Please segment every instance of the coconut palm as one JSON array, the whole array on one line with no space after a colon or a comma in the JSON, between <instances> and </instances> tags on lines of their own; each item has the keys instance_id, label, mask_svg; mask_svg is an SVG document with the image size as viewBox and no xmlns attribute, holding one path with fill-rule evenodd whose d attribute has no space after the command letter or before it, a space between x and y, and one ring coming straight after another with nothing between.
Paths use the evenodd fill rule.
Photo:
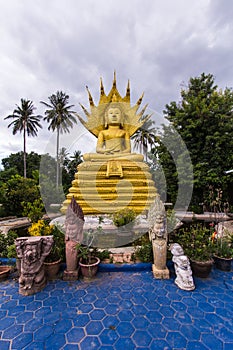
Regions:
<instances>
[{"instance_id":1,"label":"coconut palm","mask_svg":"<svg viewBox=\"0 0 233 350\"><path fill-rule=\"evenodd\" d=\"M77 171L77 167L81 162L82 164L82 156L81 151L77 150L79 151L75 150L72 156L70 156L71 159L69 163L68 164L68 170L71 177L71 179L73 179L75 174Z\"/></svg>"},{"instance_id":2,"label":"coconut palm","mask_svg":"<svg viewBox=\"0 0 233 350\"><path fill-rule=\"evenodd\" d=\"M17 105L16 104L17 108L13 111L13 114L9 115L3 119L15 119L7 126L9 127L13 126L13 135L14 135L19 131L20 133L23 132L23 144L24 164L24 178L26 178L26 135L31 136L36 136L38 131L38 128L42 128L41 124L39 122L42 117L42 116L38 115L34 115L33 113L36 108L34 107L33 102L29 100L21 99L21 106Z\"/></svg>"},{"instance_id":3,"label":"coconut palm","mask_svg":"<svg viewBox=\"0 0 233 350\"><path fill-rule=\"evenodd\" d=\"M148 148L155 144L157 138L156 135L156 131L154 127L153 128L154 121L150 120L147 120L143 125L142 127L138 129L134 135L132 137L133 142L134 140L134 145L136 149L139 149L140 153L144 154L147 162Z\"/></svg>"},{"instance_id":4,"label":"coconut palm","mask_svg":"<svg viewBox=\"0 0 233 350\"><path fill-rule=\"evenodd\" d=\"M70 132L69 128L73 127L73 123L76 123L77 121L74 115L73 116L74 111L70 110L74 105L68 105L69 97L67 94L61 91L57 91L56 94L53 94L48 98L50 103L48 103L41 101L42 104L49 108L45 111L45 115L44 119L49 123L48 129L53 131L57 130L56 153L57 168L56 175L56 188L58 188L59 180L59 144L60 134L64 132L65 133Z\"/></svg>"}]
</instances>

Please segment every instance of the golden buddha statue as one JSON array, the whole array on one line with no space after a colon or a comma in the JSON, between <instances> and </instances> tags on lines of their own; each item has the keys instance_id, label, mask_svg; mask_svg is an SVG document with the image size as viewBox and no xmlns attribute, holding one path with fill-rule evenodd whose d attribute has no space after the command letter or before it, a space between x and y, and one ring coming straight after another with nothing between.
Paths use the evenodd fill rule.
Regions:
<instances>
[{"instance_id":1,"label":"golden buddha statue","mask_svg":"<svg viewBox=\"0 0 233 350\"><path fill-rule=\"evenodd\" d=\"M113 213L126 207L133 209L139 214L149 208L156 194L156 192L148 166L143 161L143 155L134 153L131 153L130 137L139 129L150 116L143 118L143 114L147 106L146 105L138 115L137 112L142 100L143 94L134 107L130 106L130 92L129 81L127 88L125 97L121 97L116 86L116 77L114 72L113 86L108 95L105 94L103 84L101 79L99 106L95 106L90 92L87 87L89 98L91 113L82 105L81 106L87 118L86 122L78 115L79 120L89 131L97 137L96 153L88 153L83 155L84 162L80 164L74 180L61 210L65 212L73 196L78 203L82 208L84 214Z\"/></svg>"}]
</instances>

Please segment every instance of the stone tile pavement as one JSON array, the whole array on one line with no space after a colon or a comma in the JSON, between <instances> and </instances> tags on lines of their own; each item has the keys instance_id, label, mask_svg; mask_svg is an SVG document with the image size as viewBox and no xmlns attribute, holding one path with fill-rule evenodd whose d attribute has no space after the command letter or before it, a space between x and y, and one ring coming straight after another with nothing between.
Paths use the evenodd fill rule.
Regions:
<instances>
[{"instance_id":1,"label":"stone tile pavement","mask_svg":"<svg viewBox=\"0 0 233 350\"><path fill-rule=\"evenodd\" d=\"M214 269L209 278L205 279L195 279L196 288L193 292L182 291L175 286L173 273L169 280L155 280L150 269L143 270L99 272L96 278L91 282L87 282L81 279L75 282L65 282L60 279L54 281L50 281L43 291L32 296L25 297L18 294L18 284L16 280L10 279L0 283L0 350L40 350L44 349L85 350L97 349L106 350L178 349L197 350L211 349L218 350L233 350L233 271L225 273Z\"/></svg>"}]
</instances>

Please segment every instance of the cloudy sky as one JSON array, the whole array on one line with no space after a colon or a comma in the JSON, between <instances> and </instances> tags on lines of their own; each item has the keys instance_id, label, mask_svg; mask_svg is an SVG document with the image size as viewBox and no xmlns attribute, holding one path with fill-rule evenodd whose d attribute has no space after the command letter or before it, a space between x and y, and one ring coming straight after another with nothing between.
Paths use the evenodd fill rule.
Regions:
<instances>
[{"instance_id":1,"label":"cloudy sky","mask_svg":"<svg viewBox=\"0 0 233 350\"><path fill-rule=\"evenodd\" d=\"M97 104L99 96L99 78L103 78L106 93L111 89L114 69L117 74L117 86L120 93L124 94L128 78L131 84L131 96L133 104L144 90L144 102L149 104L149 109L155 112L153 117L156 123L156 115L161 115L166 103L179 100L181 87L186 86L190 77L198 76L203 72L213 74L219 88L231 87L233 83L233 2L218 0L132 0L32 0L0 0L0 69L1 73L0 86L1 97L0 110L0 159L23 149L22 134L12 135L12 130L6 127L10 123L3 118L12 113L21 98L32 100L37 109L34 113L43 115L45 109L39 101L48 101L48 97L59 89L70 95L70 103L75 105L74 109L80 113L79 101L87 107L88 102L85 86L89 87ZM61 137L61 146L65 146L71 154L76 150L87 151L88 147L94 150L94 142L78 122L70 137ZM28 152L48 153L55 154L55 140L47 129L47 125L43 122L43 130L40 130L37 138L29 138L27 144Z\"/></svg>"}]
</instances>

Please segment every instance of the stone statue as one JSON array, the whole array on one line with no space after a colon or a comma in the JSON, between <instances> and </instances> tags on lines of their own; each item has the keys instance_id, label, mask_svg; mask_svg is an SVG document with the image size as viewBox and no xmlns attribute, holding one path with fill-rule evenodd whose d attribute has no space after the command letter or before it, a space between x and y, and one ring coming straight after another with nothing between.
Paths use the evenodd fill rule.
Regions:
<instances>
[{"instance_id":1,"label":"stone statue","mask_svg":"<svg viewBox=\"0 0 233 350\"><path fill-rule=\"evenodd\" d=\"M78 253L76 248L77 244L82 242L83 237L84 216L81 207L77 203L73 196L71 202L68 207L66 215L65 224L65 231L66 253L66 270L64 271L63 280L76 280L78 277L78 262L77 253Z\"/></svg>"},{"instance_id":2,"label":"stone statue","mask_svg":"<svg viewBox=\"0 0 233 350\"><path fill-rule=\"evenodd\" d=\"M175 243L170 246L170 250L173 255L172 261L174 262L174 266L176 275L175 283L180 289L189 291L195 289L195 286L193 281L192 272L190 265L189 259L188 258L184 253L183 248L177 243Z\"/></svg>"},{"instance_id":3,"label":"stone statue","mask_svg":"<svg viewBox=\"0 0 233 350\"><path fill-rule=\"evenodd\" d=\"M21 262L19 282L19 293L23 295L31 295L40 291L45 287L46 283L44 268L44 260L49 254L51 250L53 242L53 236L39 236L37 237L22 237L16 239L16 247L17 255Z\"/></svg>"},{"instance_id":4,"label":"stone statue","mask_svg":"<svg viewBox=\"0 0 233 350\"><path fill-rule=\"evenodd\" d=\"M153 258L154 262L152 266L153 274L155 278L162 279L169 279L169 271L166 265L167 259L167 237L166 218L166 214L164 206L160 199L159 195L157 195L154 203L151 207L149 213L149 226L150 224L149 236L152 243L153 253Z\"/></svg>"},{"instance_id":5,"label":"stone statue","mask_svg":"<svg viewBox=\"0 0 233 350\"><path fill-rule=\"evenodd\" d=\"M143 160L143 155L131 152L130 138L152 115L143 116L147 106L144 107L139 113L137 112L142 102L143 94L138 100L135 105L131 106L130 99L130 87L128 82L125 96L121 96L116 86L116 76L114 72L114 78L112 87L109 93L105 94L104 87L101 79L99 104L95 105L89 89L87 88L90 106L90 112L82 104L81 106L88 120L84 120L81 116L77 115L80 121L88 131L92 133L97 139L96 148L96 153L87 153L83 155L84 162L80 164L74 180L60 211L65 214L73 196L82 208L85 215L108 214L116 212L127 207L133 209L139 214L148 209L155 197L156 191L148 166Z\"/></svg>"}]
</instances>

